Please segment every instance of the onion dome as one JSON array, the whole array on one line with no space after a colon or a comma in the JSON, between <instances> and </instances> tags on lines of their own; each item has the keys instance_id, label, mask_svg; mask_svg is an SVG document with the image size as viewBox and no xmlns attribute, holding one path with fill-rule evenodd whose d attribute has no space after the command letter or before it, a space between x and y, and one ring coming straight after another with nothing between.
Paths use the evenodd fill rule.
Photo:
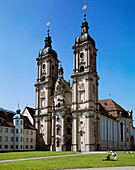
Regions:
<instances>
[{"instance_id":1,"label":"onion dome","mask_svg":"<svg viewBox=\"0 0 135 170\"><path fill-rule=\"evenodd\" d=\"M48 31L47 29L48 33L44 41L45 41L45 47L39 51L39 57L42 57L46 55L47 54L53 55L51 56L55 59L57 59L57 54L52 48L51 44L52 40L51 42L51 37L49 35L49 28Z\"/></svg>"},{"instance_id":2,"label":"onion dome","mask_svg":"<svg viewBox=\"0 0 135 170\"><path fill-rule=\"evenodd\" d=\"M23 116L20 114L21 110L19 109L18 108L16 112L17 114L12 118L15 119L23 119Z\"/></svg>"},{"instance_id":3,"label":"onion dome","mask_svg":"<svg viewBox=\"0 0 135 170\"><path fill-rule=\"evenodd\" d=\"M88 21L87 23L85 16L86 18L86 14L84 14L84 22L83 20L81 28L82 30L81 35L76 38L75 41L75 45L83 43L87 41L89 41L93 46L94 48L95 46L95 42L93 38L92 39L88 32L89 27L88 26Z\"/></svg>"},{"instance_id":4,"label":"onion dome","mask_svg":"<svg viewBox=\"0 0 135 170\"><path fill-rule=\"evenodd\" d=\"M50 47L46 47L48 48L41 49L39 53L39 57L45 56L47 54L51 54L55 60L56 58L57 60L57 53Z\"/></svg>"}]
</instances>

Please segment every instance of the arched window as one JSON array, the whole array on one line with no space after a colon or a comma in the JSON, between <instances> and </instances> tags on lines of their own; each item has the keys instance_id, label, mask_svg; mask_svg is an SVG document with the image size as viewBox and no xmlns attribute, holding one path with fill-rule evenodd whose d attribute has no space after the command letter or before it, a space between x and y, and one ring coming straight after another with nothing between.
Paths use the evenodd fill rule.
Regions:
<instances>
[{"instance_id":1,"label":"arched window","mask_svg":"<svg viewBox=\"0 0 135 170\"><path fill-rule=\"evenodd\" d=\"M80 68L80 72L83 72L84 70L84 66L81 66Z\"/></svg>"},{"instance_id":2,"label":"arched window","mask_svg":"<svg viewBox=\"0 0 135 170\"><path fill-rule=\"evenodd\" d=\"M70 127L68 127L67 130L67 135L71 135L72 133L72 131Z\"/></svg>"},{"instance_id":3,"label":"arched window","mask_svg":"<svg viewBox=\"0 0 135 170\"><path fill-rule=\"evenodd\" d=\"M67 122L71 122L71 118L69 117L67 117Z\"/></svg>"},{"instance_id":4,"label":"arched window","mask_svg":"<svg viewBox=\"0 0 135 170\"><path fill-rule=\"evenodd\" d=\"M54 65L52 65L52 70L54 70Z\"/></svg>"},{"instance_id":5,"label":"arched window","mask_svg":"<svg viewBox=\"0 0 135 170\"><path fill-rule=\"evenodd\" d=\"M58 103L58 107L60 107L60 103Z\"/></svg>"},{"instance_id":6,"label":"arched window","mask_svg":"<svg viewBox=\"0 0 135 170\"><path fill-rule=\"evenodd\" d=\"M56 131L57 131L57 135L60 135L60 128L58 127Z\"/></svg>"},{"instance_id":7,"label":"arched window","mask_svg":"<svg viewBox=\"0 0 135 170\"><path fill-rule=\"evenodd\" d=\"M80 58L84 58L84 53L81 53L80 56Z\"/></svg>"},{"instance_id":8,"label":"arched window","mask_svg":"<svg viewBox=\"0 0 135 170\"><path fill-rule=\"evenodd\" d=\"M42 79L42 81L45 81L45 76L43 76Z\"/></svg>"},{"instance_id":9,"label":"arched window","mask_svg":"<svg viewBox=\"0 0 135 170\"><path fill-rule=\"evenodd\" d=\"M60 141L58 139L57 141L57 147L61 146L60 145Z\"/></svg>"},{"instance_id":10,"label":"arched window","mask_svg":"<svg viewBox=\"0 0 135 170\"><path fill-rule=\"evenodd\" d=\"M61 118L57 117L57 121L61 120L59 119Z\"/></svg>"},{"instance_id":11,"label":"arched window","mask_svg":"<svg viewBox=\"0 0 135 170\"><path fill-rule=\"evenodd\" d=\"M123 123L121 121L120 125L121 135L121 142L123 142Z\"/></svg>"},{"instance_id":12,"label":"arched window","mask_svg":"<svg viewBox=\"0 0 135 170\"><path fill-rule=\"evenodd\" d=\"M43 63L42 68L45 69L45 64L44 65Z\"/></svg>"}]
</instances>

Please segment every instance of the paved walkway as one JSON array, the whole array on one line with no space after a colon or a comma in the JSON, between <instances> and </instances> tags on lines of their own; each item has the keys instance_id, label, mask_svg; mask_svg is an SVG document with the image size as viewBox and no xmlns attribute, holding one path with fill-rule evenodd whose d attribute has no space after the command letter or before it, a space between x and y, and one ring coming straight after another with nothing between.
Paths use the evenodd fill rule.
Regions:
<instances>
[{"instance_id":1,"label":"paved walkway","mask_svg":"<svg viewBox=\"0 0 135 170\"><path fill-rule=\"evenodd\" d=\"M67 155L63 155L49 156L41 157L27 158L16 159L4 160L0 160L0 162L10 162L17 161L30 160L38 159L51 158L64 157L72 156L76 156L84 154L95 154L108 153L106 152L81 152L83 153L75 154Z\"/></svg>"},{"instance_id":2,"label":"paved walkway","mask_svg":"<svg viewBox=\"0 0 135 170\"><path fill-rule=\"evenodd\" d=\"M70 170L135 170L135 166L130 166L126 167L128 166L125 166L121 167L104 167L100 168L102 167L98 168L87 168L73 169L67 169ZM61 169L64 170L68 170L66 169Z\"/></svg>"}]
</instances>

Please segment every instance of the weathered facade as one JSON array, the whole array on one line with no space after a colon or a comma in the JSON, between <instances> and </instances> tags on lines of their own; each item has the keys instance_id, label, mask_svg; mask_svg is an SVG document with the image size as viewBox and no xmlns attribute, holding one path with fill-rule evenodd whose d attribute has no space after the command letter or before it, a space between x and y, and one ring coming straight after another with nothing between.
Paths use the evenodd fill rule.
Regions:
<instances>
[{"instance_id":1,"label":"weathered facade","mask_svg":"<svg viewBox=\"0 0 135 170\"><path fill-rule=\"evenodd\" d=\"M60 151L71 150L76 151L80 149L84 151L105 150L112 149L118 150L123 149L133 149L134 145L132 111L126 111L110 99L98 101L98 83L99 77L97 73L96 62L97 50L95 46L95 42L88 32L89 27L86 19L86 15L84 15L84 20L81 27L81 35L76 38L73 48L74 60L74 68L71 76L72 80L72 88L69 83L63 79L63 69L61 65L58 70L58 64L59 62L57 54L51 47L51 38L49 35L49 29L45 41L45 47L39 52L39 56L37 59L37 82L35 83L36 91L35 125L37 130L37 148L43 150L52 150Z\"/></svg>"}]
</instances>

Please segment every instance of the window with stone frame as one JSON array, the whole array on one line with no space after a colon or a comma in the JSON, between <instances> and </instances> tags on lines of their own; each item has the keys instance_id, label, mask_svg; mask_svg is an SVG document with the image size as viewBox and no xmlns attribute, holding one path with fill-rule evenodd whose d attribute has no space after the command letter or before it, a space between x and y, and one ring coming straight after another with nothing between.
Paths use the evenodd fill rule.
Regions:
<instances>
[{"instance_id":1,"label":"window with stone frame","mask_svg":"<svg viewBox=\"0 0 135 170\"><path fill-rule=\"evenodd\" d=\"M2 132L2 127L0 127L0 132Z\"/></svg>"},{"instance_id":2,"label":"window with stone frame","mask_svg":"<svg viewBox=\"0 0 135 170\"><path fill-rule=\"evenodd\" d=\"M15 141L14 140L14 137L11 137L11 142Z\"/></svg>"},{"instance_id":3,"label":"window with stone frame","mask_svg":"<svg viewBox=\"0 0 135 170\"><path fill-rule=\"evenodd\" d=\"M20 124L19 123L19 120L16 120L16 125Z\"/></svg>"},{"instance_id":4,"label":"window with stone frame","mask_svg":"<svg viewBox=\"0 0 135 170\"><path fill-rule=\"evenodd\" d=\"M57 131L57 135L60 135L61 131L60 132L60 127L59 127L55 130Z\"/></svg>"},{"instance_id":5,"label":"window with stone frame","mask_svg":"<svg viewBox=\"0 0 135 170\"><path fill-rule=\"evenodd\" d=\"M5 145L5 149L8 149L8 145Z\"/></svg>"},{"instance_id":6,"label":"window with stone frame","mask_svg":"<svg viewBox=\"0 0 135 170\"><path fill-rule=\"evenodd\" d=\"M10 149L13 149L13 145L10 145Z\"/></svg>"},{"instance_id":7,"label":"window with stone frame","mask_svg":"<svg viewBox=\"0 0 135 170\"><path fill-rule=\"evenodd\" d=\"M59 147L60 146L60 142L61 141L57 140L57 145L55 146Z\"/></svg>"},{"instance_id":8,"label":"window with stone frame","mask_svg":"<svg viewBox=\"0 0 135 170\"><path fill-rule=\"evenodd\" d=\"M80 55L81 62L84 61L84 54L83 51Z\"/></svg>"},{"instance_id":9,"label":"window with stone frame","mask_svg":"<svg viewBox=\"0 0 135 170\"><path fill-rule=\"evenodd\" d=\"M0 143L2 140L2 136L0 136Z\"/></svg>"},{"instance_id":10,"label":"window with stone frame","mask_svg":"<svg viewBox=\"0 0 135 170\"><path fill-rule=\"evenodd\" d=\"M72 134L72 130L71 127L68 127L67 130L67 135L71 135Z\"/></svg>"},{"instance_id":11,"label":"window with stone frame","mask_svg":"<svg viewBox=\"0 0 135 170\"><path fill-rule=\"evenodd\" d=\"M8 142L8 136L5 136L5 142Z\"/></svg>"},{"instance_id":12,"label":"window with stone frame","mask_svg":"<svg viewBox=\"0 0 135 170\"><path fill-rule=\"evenodd\" d=\"M120 129L121 137L121 142L123 142L123 123L121 121L120 125Z\"/></svg>"},{"instance_id":13,"label":"window with stone frame","mask_svg":"<svg viewBox=\"0 0 135 170\"><path fill-rule=\"evenodd\" d=\"M80 72L83 72L84 70L84 66L81 66L80 68Z\"/></svg>"},{"instance_id":14,"label":"window with stone frame","mask_svg":"<svg viewBox=\"0 0 135 170\"><path fill-rule=\"evenodd\" d=\"M5 133L8 133L8 128L5 128Z\"/></svg>"},{"instance_id":15,"label":"window with stone frame","mask_svg":"<svg viewBox=\"0 0 135 170\"><path fill-rule=\"evenodd\" d=\"M16 137L16 142L18 142L18 137Z\"/></svg>"},{"instance_id":16,"label":"window with stone frame","mask_svg":"<svg viewBox=\"0 0 135 170\"><path fill-rule=\"evenodd\" d=\"M14 129L12 127L11 132L12 133L14 133Z\"/></svg>"},{"instance_id":17,"label":"window with stone frame","mask_svg":"<svg viewBox=\"0 0 135 170\"><path fill-rule=\"evenodd\" d=\"M67 117L67 122L71 122L71 117Z\"/></svg>"}]
</instances>

